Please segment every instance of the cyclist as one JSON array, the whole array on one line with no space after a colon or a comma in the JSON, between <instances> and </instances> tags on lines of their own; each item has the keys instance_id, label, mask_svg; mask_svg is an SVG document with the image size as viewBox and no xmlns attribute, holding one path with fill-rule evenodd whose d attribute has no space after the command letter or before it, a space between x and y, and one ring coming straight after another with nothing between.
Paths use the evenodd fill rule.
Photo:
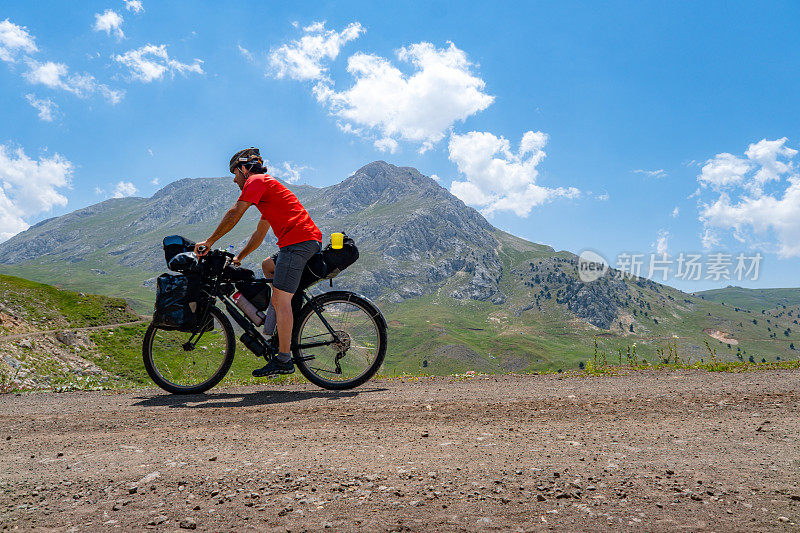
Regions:
<instances>
[{"instance_id":1,"label":"cyclist","mask_svg":"<svg viewBox=\"0 0 800 533\"><path fill-rule=\"evenodd\" d=\"M234 181L242 192L235 205L227 211L212 236L196 245L195 252L201 255L200 248L209 250L217 240L233 229L250 206L255 205L262 215L255 230L242 250L232 260L237 266L249 254L260 246L270 226L278 240L279 251L262 262L262 269L266 278L273 278L273 291L264 332L269 335L273 334L276 320L279 343L279 353L268 361L264 367L253 371L255 377L294 373L294 366L290 352L293 323L291 300L299 285L301 275L308 260L321 249L321 232L294 194L287 188L267 173L259 149L251 147L238 152L230 159L229 170L234 176ZM270 316L274 309L275 320L270 328Z\"/></svg>"}]
</instances>

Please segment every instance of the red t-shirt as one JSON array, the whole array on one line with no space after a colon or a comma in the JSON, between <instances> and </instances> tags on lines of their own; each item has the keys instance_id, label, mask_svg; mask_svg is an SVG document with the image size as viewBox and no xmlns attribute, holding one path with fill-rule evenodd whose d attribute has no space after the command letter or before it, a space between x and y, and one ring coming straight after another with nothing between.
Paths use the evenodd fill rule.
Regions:
<instances>
[{"instance_id":1,"label":"red t-shirt","mask_svg":"<svg viewBox=\"0 0 800 533\"><path fill-rule=\"evenodd\" d=\"M277 243L280 248L305 241L311 240L322 241L322 234L310 217L306 210L291 191L274 178L267 174L258 174L248 177L238 200L254 204L262 214L261 218L269 223L278 239Z\"/></svg>"}]
</instances>

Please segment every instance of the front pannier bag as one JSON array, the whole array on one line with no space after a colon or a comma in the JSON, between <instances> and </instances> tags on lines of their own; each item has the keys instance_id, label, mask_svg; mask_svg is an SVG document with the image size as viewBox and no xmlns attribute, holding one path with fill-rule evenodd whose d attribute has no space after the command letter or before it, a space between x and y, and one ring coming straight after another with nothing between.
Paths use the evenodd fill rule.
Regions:
<instances>
[{"instance_id":1,"label":"front pannier bag","mask_svg":"<svg viewBox=\"0 0 800 533\"><path fill-rule=\"evenodd\" d=\"M165 260L168 266L174 257L179 254L189 252L193 252L195 244L194 242L179 235L174 235L163 238L163 247L165 255Z\"/></svg>"},{"instance_id":2,"label":"front pannier bag","mask_svg":"<svg viewBox=\"0 0 800 533\"><path fill-rule=\"evenodd\" d=\"M157 291L153 321L155 326L164 329L172 329L184 331L191 331L194 327L197 319L204 310L202 294L200 290L200 281L196 276L178 275L166 273L157 278Z\"/></svg>"}]
</instances>

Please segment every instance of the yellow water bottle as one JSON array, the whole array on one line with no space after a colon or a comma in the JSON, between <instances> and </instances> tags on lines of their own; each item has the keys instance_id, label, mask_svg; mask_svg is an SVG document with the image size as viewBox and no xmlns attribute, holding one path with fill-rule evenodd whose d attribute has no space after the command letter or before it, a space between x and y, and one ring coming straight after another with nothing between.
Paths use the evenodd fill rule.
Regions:
<instances>
[{"instance_id":1,"label":"yellow water bottle","mask_svg":"<svg viewBox=\"0 0 800 533\"><path fill-rule=\"evenodd\" d=\"M332 249L343 249L343 243L344 233L331 233L331 245Z\"/></svg>"}]
</instances>

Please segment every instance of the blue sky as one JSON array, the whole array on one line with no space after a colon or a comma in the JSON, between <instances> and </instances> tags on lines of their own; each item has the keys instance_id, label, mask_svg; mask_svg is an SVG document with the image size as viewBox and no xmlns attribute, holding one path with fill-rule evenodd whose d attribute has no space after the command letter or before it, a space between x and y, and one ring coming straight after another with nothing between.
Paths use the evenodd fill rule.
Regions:
<instances>
[{"instance_id":1,"label":"blue sky","mask_svg":"<svg viewBox=\"0 0 800 533\"><path fill-rule=\"evenodd\" d=\"M486 214L492 224L524 238L575 252L591 247L615 265L620 252L684 254L762 253L759 280L666 280L685 291L734 284L753 287L796 286L800 254L799 102L800 70L800 5L796 2L631 2L419 3L333 2L315 3L106 1L100 2L4 2L0 8L0 176L0 233L7 237L31 223L118 195L149 195L168 182L185 177L226 176L229 156L240 147L258 145L280 177L320 186L336 183L367 162L380 159L417 168Z\"/></svg>"}]
</instances>

